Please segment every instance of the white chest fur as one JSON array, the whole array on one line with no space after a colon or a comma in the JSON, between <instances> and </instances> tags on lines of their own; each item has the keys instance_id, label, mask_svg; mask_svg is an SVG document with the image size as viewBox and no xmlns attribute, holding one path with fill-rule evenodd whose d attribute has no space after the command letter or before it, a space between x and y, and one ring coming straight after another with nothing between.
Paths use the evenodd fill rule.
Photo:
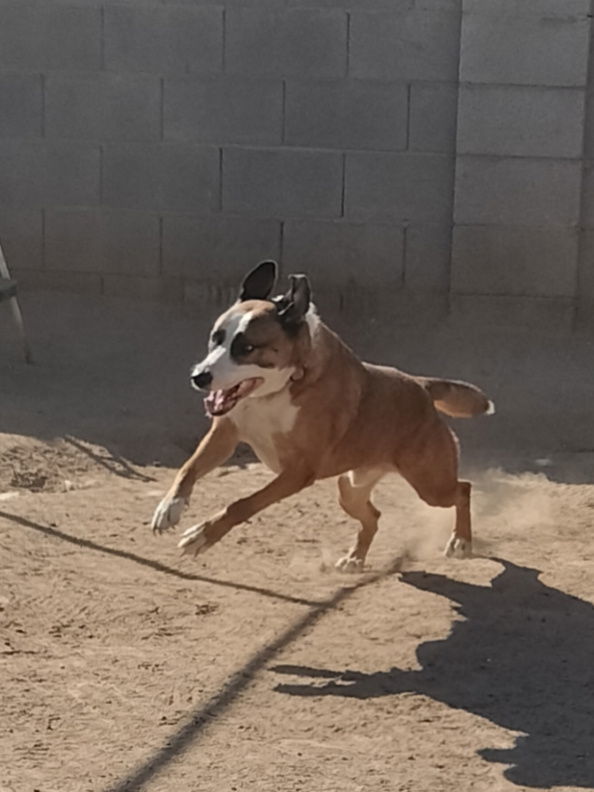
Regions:
<instances>
[{"instance_id":1,"label":"white chest fur","mask_svg":"<svg viewBox=\"0 0 594 792\"><path fill-rule=\"evenodd\" d=\"M299 408L292 404L288 388L284 388L279 393L265 397L255 398L246 398L228 415L238 428L240 440L249 444L260 460L274 472L280 472L280 463L278 455L277 444L279 437L288 434L294 426Z\"/></svg>"}]
</instances>

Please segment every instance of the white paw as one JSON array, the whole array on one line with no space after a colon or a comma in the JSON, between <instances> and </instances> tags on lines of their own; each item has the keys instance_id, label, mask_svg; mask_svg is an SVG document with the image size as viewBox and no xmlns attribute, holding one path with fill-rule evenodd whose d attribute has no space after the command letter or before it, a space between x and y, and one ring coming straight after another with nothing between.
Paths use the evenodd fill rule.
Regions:
<instances>
[{"instance_id":1,"label":"white paw","mask_svg":"<svg viewBox=\"0 0 594 792\"><path fill-rule=\"evenodd\" d=\"M447 557L462 558L468 558L472 556L472 545L470 541L454 535L452 535L444 551L444 555Z\"/></svg>"},{"instance_id":2,"label":"white paw","mask_svg":"<svg viewBox=\"0 0 594 792\"><path fill-rule=\"evenodd\" d=\"M175 526L179 521L184 511L188 504L188 500L182 496L178 497L170 498L166 496L159 504L156 509L152 519L151 526L154 533L161 533Z\"/></svg>"},{"instance_id":3,"label":"white paw","mask_svg":"<svg viewBox=\"0 0 594 792\"><path fill-rule=\"evenodd\" d=\"M192 554L195 556L205 551L211 544L206 535L206 529L208 523L194 526L186 530L182 535L177 547L181 548L184 554Z\"/></svg>"},{"instance_id":4,"label":"white paw","mask_svg":"<svg viewBox=\"0 0 594 792\"><path fill-rule=\"evenodd\" d=\"M335 567L338 570L345 573L358 573L363 571L364 563L362 559L353 556L350 554L341 558L336 562Z\"/></svg>"}]
</instances>

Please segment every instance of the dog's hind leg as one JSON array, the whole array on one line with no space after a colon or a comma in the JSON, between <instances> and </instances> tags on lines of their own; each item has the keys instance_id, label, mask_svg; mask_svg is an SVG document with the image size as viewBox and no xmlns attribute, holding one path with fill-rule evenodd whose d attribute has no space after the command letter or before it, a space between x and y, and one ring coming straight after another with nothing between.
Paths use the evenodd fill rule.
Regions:
<instances>
[{"instance_id":1,"label":"dog's hind leg","mask_svg":"<svg viewBox=\"0 0 594 792\"><path fill-rule=\"evenodd\" d=\"M421 443L411 446L406 453L399 456L398 463L399 472L413 487L421 499L429 505L444 508L455 507L456 513L454 530L445 550L445 556L466 557L472 556L472 543L470 505L471 486L469 482L458 480L458 446L453 432L439 419L431 428L431 432L423 438Z\"/></svg>"},{"instance_id":2,"label":"dog's hind leg","mask_svg":"<svg viewBox=\"0 0 594 792\"><path fill-rule=\"evenodd\" d=\"M339 559L336 564L337 569L347 572L357 572L362 570L367 553L378 528L378 521L381 513L373 504L370 499L371 492L384 473L377 470L356 470L340 476L338 480L339 496L339 503L347 514L360 522L361 526L357 534L355 543L347 555Z\"/></svg>"},{"instance_id":3,"label":"dog's hind leg","mask_svg":"<svg viewBox=\"0 0 594 792\"><path fill-rule=\"evenodd\" d=\"M215 419L209 431L203 438L194 453L179 470L170 489L156 508L151 524L153 531L159 533L173 527L178 523L185 508L187 507L192 490L196 481L227 460L236 448L238 440L236 427L229 419Z\"/></svg>"},{"instance_id":4,"label":"dog's hind leg","mask_svg":"<svg viewBox=\"0 0 594 792\"><path fill-rule=\"evenodd\" d=\"M420 484L403 473L404 477L411 483L423 501L429 505L445 508L455 507L455 522L454 529L443 553L448 557L466 558L472 556L472 545L470 501L471 484L467 481L453 480L451 486L444 489L429 485L426 481Z\"/></svg>"},{"instance_id":5,"label":"dog's hind leg","mask_svg":"<svg viewBox=\"0 0 594 792\"><path fill-rule=\"evenodd\" d=\"M471 555L472 547L471 521L470 506L471 484L467 481L458 481L455 497L455 507L456 511L454 531L444 551L446 556L467 557Z\"/></svg>"}]
</instances>

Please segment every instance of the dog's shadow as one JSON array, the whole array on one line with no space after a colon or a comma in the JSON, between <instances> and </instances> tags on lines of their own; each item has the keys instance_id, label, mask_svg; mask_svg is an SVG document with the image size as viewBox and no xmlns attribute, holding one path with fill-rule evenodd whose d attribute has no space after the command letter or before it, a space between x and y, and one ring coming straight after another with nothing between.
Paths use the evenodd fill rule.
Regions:
<instances>
[{"instance_id":1,"label":"dog's shadow","mask_svg":"<svg viewBox=\"0 0 594 792\"><path fill-rule=\"evenodd\" d=\"M413 691L481 716L506 729L523 733L509 750L480 747L478 753L488 761L509 764L504 776L517 785L533 787L573 786L594 787L594 606L539 581L539 571L494 558L503 565L503 571L486 587L454 581L446 576L412 572L402 574L403 582L450 599L463 619L455 622L447 639L422 643L416 652L422 670L405 672L395 668L371 673L308 668L300 666L277 666L273 671L327 680L305 684L279 684L275 689L286 694L309 696L335 695L364 699Z\"/></svg>"}]
</instances>

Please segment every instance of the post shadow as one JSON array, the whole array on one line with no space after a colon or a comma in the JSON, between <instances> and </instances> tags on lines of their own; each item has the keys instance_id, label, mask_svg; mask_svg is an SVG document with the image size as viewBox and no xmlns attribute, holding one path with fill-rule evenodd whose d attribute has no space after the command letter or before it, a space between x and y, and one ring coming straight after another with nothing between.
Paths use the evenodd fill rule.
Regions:
<instances>
[{"instance_id":1,"label":"post shadow","mask_svg":"<svg viewBox=\"0 0 594 792\"><path fill-rule=\"evenodd\" d=\"M422 669L408 672L396 668L370 673L310 668L303 666L276 666L272 671L327 681L302 684L279 684L275 690L286 694L312 696L335 695L357 698L367 698L413 692L429 696L452 707L471 712L506 729L523 733L509 750L482 746L477 751L485 760L512 765L503 772L507 779L520 786L547 788L557 786L594 787L594 607L590 603L541 582L538 570L495 558L504 568L488 587L460 582L441 575L412 572L402 574L403 582L450 599L462 618L454 622L448 638L422 643L416 653Z\"/></svg>"}]
</instances>

